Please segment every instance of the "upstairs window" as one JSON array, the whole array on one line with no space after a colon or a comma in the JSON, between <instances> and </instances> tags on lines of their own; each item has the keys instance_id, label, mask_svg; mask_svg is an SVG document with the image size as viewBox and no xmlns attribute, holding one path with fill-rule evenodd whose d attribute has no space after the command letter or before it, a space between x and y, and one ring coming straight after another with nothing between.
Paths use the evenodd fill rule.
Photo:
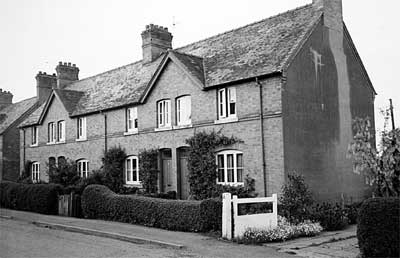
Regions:
<instances>
[{"instance_id":1,"label":"upstairs window","mask_svg":"<svg viewBox=\"0 0 400 258\"><path fill-rule=\"evenodd\" d=\"M31 174L33 183L37 183L40 182L40 163L38 162L33 162L31 165Z\"/></svg>"},{"instance_id":2,"label":"upstairs window","mask_svg":"<svg viewBox=\"0 0 400 258\"><path fill-rule=\"evenodd\" d=\"M78 175L82 178L87 178L89 174L89 161L84 159L82 159L77 161L77 169Z\"/></svg>"},{"instance_id":3,"label":"upstairs window","mask_svg":"<svg viewBox=\"0 0 400 258\"><path fill-rule=\"evenodd\" d=\"M239 151L234 151L230 150L228 151L224 151L217 153L216 160L217 158L217 168L218 172L217 183L222 184L228 184L232 185L243 184L243 153Z\"/></svg>"},{"instance_id":4,"label":"upstairs window","mask_svg":"<svg viewBox=\"0 0 400 258\"><path fill-rule=\"evenodd\" d=\"M48 143L55 143L56 141L56 129L55 124L54 122L50 122L49 124L48 122Z\"/></svg>"},{"instance_id":5,"label":"upstairs window","mask_svg":"<svg viewBox=\"0 0 400 258\"><path fill-rule=\"evenodd\" d=\"M31 141L31 145L38 145L38 128L39 127L35 126L31 128L31 137L32 135Z\"/></svg>"},{"instance_id":6,"label":"upstairs window","mask_svg":"<svg viewBox=\"0 0 400 258\"><path fill-rule=\"evenodd\" d=\"M136 184L140 183L139 178L139 172L138 157L134 156L128 156L130 157L126 158L125 165L126 183L127 184Z\"/></svg>"},{"instance_id":7,"label":"upstairs window","mask_svg":"<svg viewBox=\"0 0 400 258\"><path fill-rule=\"evenodd\" d=\"M57 136L58 142L65 142L65 121L58 121L57 124Z\"/></svg>"},{"instance_id":8,"label":"upstairs window","mask_svg":"<svg viewBox=\"0 0 400 258\"><path fill-rule=\"evenodd\" d=\"M79 117L77 121L77 139L80 140L86 140L86 117Z\"/></svg>"},{"instance_id":9,"label":"upstairs window","mask_svg":"<svg viewBox=\"0 0 400 258\"><path fill-rule=\"evenodd\" d=\"M177 97L176 103L177 123L178 127L180 125L190 125L191 123L191 96L183 96L178 98Z\"/></svg>"},{"instance_id":10,"label":"upstairs window","mask_svg":"<svg viewBox=\"0 0 400 258\"><path fill-rule=\"evenodd\" d=\"M127 132L134 132L138 130L138 120L137 107L133 107L131 108L127 108L126 113L126 122Z\"/></svg>"},{"instance_id":11,"label":"upstairs window","mask_svg":"<svg viewBox=\"0 0 400 258\"><path fill-rule=\"evenodd\" d=\"M171 107L171 101L169 100L162 100L157 103L157 111L158 127L160 128L167 127L171 127L171 111L170 113Z\"/></svg>"},{"instance_id":12,"label":"upstairs window","mask_svg":"<svg viewBox=\"0 0 400 258\"><path fill-rule=\"evenodd\" d=\"M233 86L229 88L225 88L218 90L218 117L219 119L232 118L236 117L237 114L236 109L236 90Z\"/></svg>"}]
</instances>

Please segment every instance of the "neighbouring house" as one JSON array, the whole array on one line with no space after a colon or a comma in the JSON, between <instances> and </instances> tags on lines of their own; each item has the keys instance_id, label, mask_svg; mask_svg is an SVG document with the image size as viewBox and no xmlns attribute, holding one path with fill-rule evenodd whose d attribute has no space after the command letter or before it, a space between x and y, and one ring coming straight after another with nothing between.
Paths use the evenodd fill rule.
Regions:
<instances>
[{"instance_id":1,"label":"neighbouring house","mask_svg":"<svg viewBox=\"0 0 400 258\"><path fill-rule=\"evenodd\" d=\"M12 103L13 96L11 92L0 90L0 180L15 180L18 178L20 170L20 134L17 126L29 115L37 108L37 101L36 97L30 98L16 103Z\"/></svg>"},{"instance_id":2,"label":"neighbouring house","mask_svg":"<svg viewBox=\"0 0 400 258\"><path fill-rule=\"evenodd\" d=\"M302 173L319 200L357 199L362 197L365 186L364 176L353 172L352 161L346 157L347 147L352 138L352 118L369 116L374 121L374 100L376 93L343 21L341 0L315 0L311 4L178 48L172 48L172 34L165 27L149 24L141 34L143 56L142 60L79 81L79 69L75 65L60 62L56 68L57 75L37 74L37 89L43 89L48 96L36 110L21 125L21 170L26 159L32 161L32 177L34 181L47 180L46 164L56 164L59 160L68 158L77 162L78 172L83 178L100 167L103 152L113 146L121 146L127 151L124 178L127 185L140 186L138 154L142 149L159 149L159 190L165 192L175 189L182 200L189 196L187 160L188 145L184 141L198 131L219 131L228 136L234 135L243 141L218 150L215 154L218 168L217 184L242 185L246 174L255 179L256 191L261 195L279 193L289 171Z\"/></svg>"}]
</instances>

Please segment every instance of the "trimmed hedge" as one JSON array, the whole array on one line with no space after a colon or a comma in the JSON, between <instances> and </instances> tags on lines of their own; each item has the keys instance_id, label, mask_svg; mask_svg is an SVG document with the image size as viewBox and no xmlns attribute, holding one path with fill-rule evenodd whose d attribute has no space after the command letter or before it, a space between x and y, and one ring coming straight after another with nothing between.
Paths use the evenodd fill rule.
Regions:
<instances>
[{"instance_id":1,"label":"trimmed hedge","mask_svg":"<svg viewBox=\"0 0 400 258\"><path fill-rule=\"evenodd\" d=\"M212 230L217 230L220 226L217 221L219 209L216 207L221 207L220 212L222 212L222 204L219 206L220 201L216 200L196 201L171 200L147 197L135 195L120 195L116 194L106 187L101 185L90 185L84 189L82 197L82 209L83 213L86 218L103 219L142 225L172 230L182 231L201 232Z\"/></svg>"},{"instance_id":2,"label":"trimmed hedge","mask_svg":"<svg viewBox=\"0 0 400 258\"><path fill-rule=\"evenodd\" d=\"M363 257L400 257L400 250L399 252L400 244L399 238L400 232L400 198L372 198L365 201L360 208L358 220L357 235L360 251Z\"/></svg>"},{"instance_id":3,"label":"trimmed hedge","mask_svg":"<svg viewBox=\"0 0 400 258\"><path fill-rule=\"evenodd\" d=\"M0 206L5 208L9 208L18 210L31 211L39 213L48 214L58 214L58 194L62 192L62 186L55 184L25 184L8 181L2 181L0 184Z\"/></svg>"}]
</instances>

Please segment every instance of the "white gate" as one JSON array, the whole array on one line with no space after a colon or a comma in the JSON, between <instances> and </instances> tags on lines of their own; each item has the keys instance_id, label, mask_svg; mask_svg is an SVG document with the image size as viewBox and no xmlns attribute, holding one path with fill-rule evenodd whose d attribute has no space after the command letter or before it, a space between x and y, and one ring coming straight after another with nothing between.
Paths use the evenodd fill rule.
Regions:
<instances>
[{"instance_id":1,"label":"white gate","mask_svg":"<svg viewBox=\"0 0 400 258\"><path fill-rule=\"evenodd\" d=\"M235 195L232 199L230 193L223 193L223 201L222 224L222 237L229 239L232 239L232 231L234 232L233 237L236 238L243 236L244 233L247 228L255 228L264 229L273 228L277 226L277 194L273 194L272 197L254 198L239 198ZM239 210L238 208L239 204L245 204L248 203L272 203L272 211L269 213L264 213L245 215L239 215Z\"/></svg>"}]
</instances>

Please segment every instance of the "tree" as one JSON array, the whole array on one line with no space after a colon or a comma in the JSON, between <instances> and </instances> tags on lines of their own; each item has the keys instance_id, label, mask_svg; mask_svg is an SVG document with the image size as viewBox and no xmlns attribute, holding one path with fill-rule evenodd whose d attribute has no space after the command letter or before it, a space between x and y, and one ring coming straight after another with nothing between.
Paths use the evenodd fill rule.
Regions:
<instances>
[{"instance_id":1,"label":"tree","mask_svg":"<svg viewBox=\"0 0 400 258\"><path fill-rule=\"evenodd\" d=\"M353 129L355 133L353 140L350 144L348 152L353 157L355 162L354 167L359 173L363 173L374 188L374 194L377 196L400 196L400 128L397 128L390 131L384 129L381 135L381 141L380 152L375 147L374 142L374 134L370 127L371 127L370 119L368 118L356 118L353 122Z\"/></svg>"}]
</instances>

